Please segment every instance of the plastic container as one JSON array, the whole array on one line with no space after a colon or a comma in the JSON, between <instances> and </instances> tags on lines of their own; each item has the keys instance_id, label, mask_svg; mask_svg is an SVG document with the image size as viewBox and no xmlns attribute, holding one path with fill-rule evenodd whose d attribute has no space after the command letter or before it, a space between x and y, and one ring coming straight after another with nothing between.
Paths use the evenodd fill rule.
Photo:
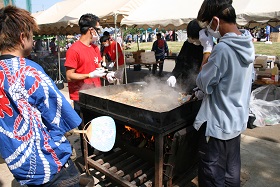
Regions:
<instances>
[{"instance_id":1,"label":"plastic container","mask_svg":"<svg viewBox=\"0 0 280 187\"><path fill-rule=\"evenodd\" d=\"M277 65L276 63L272 69L271 73L272 77L271 78L276 82L278 82L279 74L279 70L277 66Z\"/></svg>"}]
</instances>

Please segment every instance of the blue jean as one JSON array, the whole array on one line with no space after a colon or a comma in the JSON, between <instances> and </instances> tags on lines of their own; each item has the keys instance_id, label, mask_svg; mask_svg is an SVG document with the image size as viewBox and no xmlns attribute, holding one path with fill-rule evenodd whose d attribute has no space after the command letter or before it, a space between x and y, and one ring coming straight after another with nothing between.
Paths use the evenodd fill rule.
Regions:
<instances>
[{"instance_id":1,"label":"blue jean","mask_svg":"<svg viewBox=\"0 0 280 187\"><path fill-rule=\"evenodd\" d=\"M52 180L42 185L38 185L41 187L79 187L80 172L79 171L71 159L69 159L67 163L61 168L60 172L56 174ZM28 187L36 187L33 185L28 185ZM67 166L69 167L66 167Z\"/></svg>"},{"instance_id":2,"label":"blue jean","mask_svg":"<svg viewBox=\"0 0 280 187\"><path fill-rule=\"evenodd\" d=\"M206 187L240 187L240 173L241 169L240 148L240 142L241 138L240 135L232 139L228 140L222 140L215 138L211 137L207 143L205 135L206 124L203 124L199 130L199 145L198 149L199 153L199 157L198 178L199 186Z\"/></svg>"}]
</instances>

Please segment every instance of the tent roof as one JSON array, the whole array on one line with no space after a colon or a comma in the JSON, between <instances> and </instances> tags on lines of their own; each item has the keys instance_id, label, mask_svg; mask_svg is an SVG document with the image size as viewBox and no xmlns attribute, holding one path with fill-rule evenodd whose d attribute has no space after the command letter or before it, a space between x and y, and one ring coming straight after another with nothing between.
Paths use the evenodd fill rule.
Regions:
<instances>
[{"instance_id":1,"label":"tent roof","mask_svg":"<svg viewBox=\"0 0 280 187\"><path fill-rule=\"evenodd\" d=\"M181 0L172 0L171 2L167 0L154 0L152 1L144 0L141 6L121 21L121 25L132 26L136 26L139 28L146 28L150 27L154 28L177 29L185 28L189 21L197 17L198 12L202 4L203 0L193 0L189 1ZM277 4L279 4L279 0L233 0L233 7L235 8L237 16L237 23L240 25L246 25L251 24L251 26L255 25L254 26L262 24L270 24L274 26L279 24L280 16L280 10Z\"/></svg>"},{"instance_id":2,"label":"tent roof","mask_svg":"<svg viewBox=\"0 0 280 187\"><path fill-rule=\"evenodd\" d=\"M41 31L39 32L42 34L48 34L55 33L65 34L68 32L72 33L75 32L79 32L78 21L81 16L86 13L91 13L97 15L101 20L101 25L107 26L111 26L115 24L115 19L114 15L116 15L116 23L120 24L121 19L129 14L129 12L136 8L141 4L141 0L107 0L101 3L97 0L66 0L57 3L45 11L38 15L34 15L39 26Z\"/></svg>"},{"instance_id":3,"label":"tent roof","mask_svg":"<svg viewBox=\"0 0 280 187\"><path fill-rule=\"evenodd\" d=\"M135 25L140 28L140 27L145 28L174 28L174 27L178 29L182 28L186 28L187 23L193 19L196 18L197 14L202 2L201 0L193 0L191 3L184 0L174 0L170 1L164 0L155 0L151 1L147 0L144 0L140 7L134 11L127 17L121 21L121 25L125 25L130 26Z\"/></svg>"},{"instance_id":4,"label":"tent roof","mask_svg":"<svg viewBox=\"0 0 280 187\"><path fill-rule=\"evenodd\" d=\"M280 17L279 0L233 0L233 5L236 11L237 17L237 23L240 25L246 25L250 24L251 26L264 25L268 24L274 26L276 26L280 24Z\"/></svg>"},{"instance_id":5,"label":"tent roof","mask_svg":"<svg viewBox=\"0 0 280 187\"><path fill-rule=\"evenodd\" d=\"M103 23L112 24L114 23L114 19L113 15L117 14L118 16L117 22L120 23L121 19L125 16L127 16L132 9L137 8L141 1L139 0L107 0L101 3L99 2L101 1L93 0L84 0L83 2L74 9L67 14L67 16L72 17L78 18L85 13L92 13L96 15L101 18L101 22ZM74 21L71 23L75 23L75 19Z\"/></svg>"},{"instance_id":6,"label":"tent roof","mask_svg":"<svg viewBox=\"0 0 280 187\"><path fill-rule=\"evenodd\" d=\"M67 14L81 3L84 0L65 0L55 4L48 9L44 11L43 11L39 14L36 13L32 14L35 18L37 22L38 25L51 24L53 23L66 22L72 19L75 19L75 17L68 17Z\"/></svg>"},{"instance_id":7,"label":"tent roof","mask_svg":"<svg viewBox=\"0 0 280 187\"><path fill-rule=\"evenodd\" d=\"M88 13L92 13L98 16L101 20L101 25L104 27L114 26L116 16L116 24L126 26L136 26L139 28L148 28L181 29L185 29L187 25L192 19L196 18L203 0L191 0L187 1L183 0L174 0L170 1L166 0L107 0L101 3L99 0L66 0L57 3L48 9L42 12L33 14L41 30L38 34L68 34L79 33L78 21L81 15ZM237 23L240 25L246 25L250 24L251 27L259 25L269 24L273 26L279 25L280 15L280 10L278 6L277 7L279 0L233 0L233 5L236 11L237 17Z\"/></svg>"}]
</instances>

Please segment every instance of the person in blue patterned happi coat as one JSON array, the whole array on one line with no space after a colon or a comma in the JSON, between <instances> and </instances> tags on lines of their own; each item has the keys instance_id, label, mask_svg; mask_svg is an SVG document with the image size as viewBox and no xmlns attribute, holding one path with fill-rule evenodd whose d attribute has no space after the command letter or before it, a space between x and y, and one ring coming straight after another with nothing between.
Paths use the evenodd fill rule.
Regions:
<instances>
[{"instance_id":1,"label":"person in blue patterned happi coat","mask_svg":"<svg viewBox=\"0 0 280 187\"><path fill-rule=\"evenodd\" d=\"M17 181L28 186L41 186L45 187L54 186L68 186L79 187L79 182L80 174L76 167L70 158L72 152L70 144L64 136L66 132L80 125L81 119L73 109L70 104L64 97L51 79L44 71L42 67L35 62L24 57L29 56L32 49L33 39L33 31L37 31L38 27L34 19L28 11L12 6L8 6L0 9L0 49L1 53L0 60L0 138L0 150L1 156L5 161Z\"/></svg>"}]
</instances>

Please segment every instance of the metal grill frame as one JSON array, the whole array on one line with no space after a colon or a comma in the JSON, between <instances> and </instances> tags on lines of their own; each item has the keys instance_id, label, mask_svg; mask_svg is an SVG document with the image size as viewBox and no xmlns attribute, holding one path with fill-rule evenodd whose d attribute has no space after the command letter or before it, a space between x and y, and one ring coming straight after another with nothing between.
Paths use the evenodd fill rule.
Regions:
<instances>
[{"instance_id":1,"label":"metal grill frame","mask_svg":"<svg viewBox=\"0 0 280 187\"><path fill-rule=\"evenodd\" d=\"M80 98L80 105L83 119L91 119L94 117L102 116L104 115L112 117L116 122L116 124L121 123L123 124L147 133L155 137L155 152L154 159L155 163L154 180L155 180L153 186L162 186L163 182L163 150L164 136L170 133L175 132L187 126L191 126L194 120L201 102L195 101L191 101L175 109L177 113L179 113L181 117L171 118L174 120L169 122L169 124L163 123L159 123L162 125L155 125L156 122L147 123L147 121L143 119L146 122L142 122L140 118L134 119L130 117L124 116L122 111L111 110L111 109L107 107L112 105L108 104L113 102L109 100L100 98L93 95L89 95L85 92L79 92ZM89 165L101 172L121 185L125 187L134 187L134 185L111 172L108 169L101 166L88 155L87 149L88 145L84 139L84 142L85 167L88 172ZM131 113L131 106L125 105L120 103L114 102L114 104L118 105L124 109L122 110L129 110ZM113 89L109 88L103 87L99 89ZM121 85L114 85L115 89ZM171 115L173 113L168 113L167 116ZM154 112L146 111L150 114ZM168 183L172 185L172 181ZM84 120L84 123L88 122ZM132 107L137 109L136 107Z\"/></svg>"}]
</instances>

